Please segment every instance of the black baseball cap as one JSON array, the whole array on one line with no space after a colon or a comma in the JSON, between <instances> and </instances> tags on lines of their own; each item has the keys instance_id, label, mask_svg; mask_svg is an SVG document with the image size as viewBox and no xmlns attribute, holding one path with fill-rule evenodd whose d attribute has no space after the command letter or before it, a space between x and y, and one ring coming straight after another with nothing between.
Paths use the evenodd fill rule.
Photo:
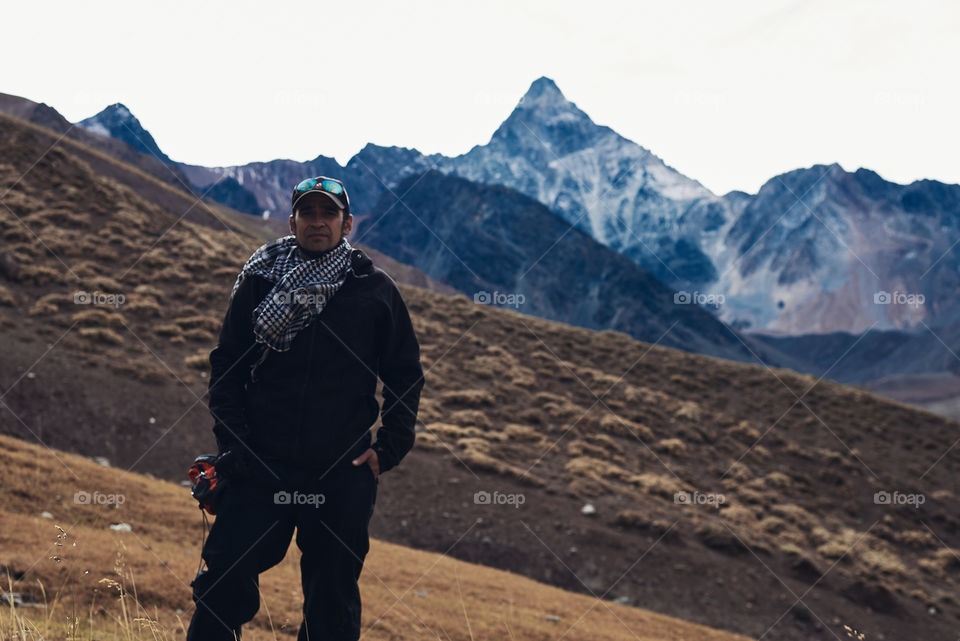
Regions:
<instances>
[{"instance_id":1,"label":"black baseball cap","mask_svg":"<svg viewBox=\"0 0 960 641\"><path fill-rule=\"evenodd\" d=\"M346 188L340 180L322 176L304 179L294 188L291 200L292 209L295 210L301 199L312 193L322 194L329 198L339 209L343 209L346 215L350 213L349 199Z\"/></svg>"}]
</instances>

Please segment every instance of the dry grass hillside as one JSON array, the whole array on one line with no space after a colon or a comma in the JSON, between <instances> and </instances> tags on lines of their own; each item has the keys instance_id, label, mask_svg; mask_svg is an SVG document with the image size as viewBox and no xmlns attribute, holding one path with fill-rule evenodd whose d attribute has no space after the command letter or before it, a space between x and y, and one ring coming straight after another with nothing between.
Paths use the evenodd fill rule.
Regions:
<instances>
[{"instance_id":1,"label":"dry grass hillside","mask_svg":"<svg viewBox=\"0 0 960 641\"><path fill-rule=\"evenodd\" d=\"M5 490L0 507L0 579L9 602L0 609L0 639L41 640L181 639L194 609L189 584L198 564L199 516L182 486L100 466L79 456L62 453L55 459L38 446L0 436L0 479ZM529 641L546 639L616 640L635 636L653 641L745 641L745 637L713 630L661 615L560 590L510 573L374 540L359 583L364 603L362 639L398 641L431 638L455 640L512 639ZM295 638L300 614L299 552L294 543L284 562L264 575L261 585L263 604L259 614L244 631L244 640ZM76 493L110 495L111 503L75 502Z\"/></svg>"},{"instance_id":2,"label":"dry grass hillside","mask_svg":"<svg viewBox=\"0 0 960 641\"><path fill-rule=\"evenodd\" d=\"M420 337L427 378L416 448L401 465L384 476L372 533L382 539L520 573L541 581L763 639L839 638L847 624L875 638L951 638L960 618L957 423L867 393L795 373L723 361L641 343L621 334L577 329L413 287L402 287ZM118 181L104 176L39 130L0 118L0 312L4 357L0 363L0 431L44 446L106 458L114 466L178 480L194 455L212 448L211 421L204 406L208 358L236 271L261 240L240 230L177 217ZM6 520L3 535L33 545L35 529L19 535ZM94 304L75 299L77 292L98 293Z\"/></svg>"}]
</instances>

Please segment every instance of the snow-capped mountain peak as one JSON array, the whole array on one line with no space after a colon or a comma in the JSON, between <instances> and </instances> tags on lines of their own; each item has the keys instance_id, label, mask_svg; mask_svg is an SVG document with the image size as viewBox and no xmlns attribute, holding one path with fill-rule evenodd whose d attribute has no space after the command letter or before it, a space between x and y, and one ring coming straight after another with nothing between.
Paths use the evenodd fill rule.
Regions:
<instances>
[{"instance_id":1,"label":"snow-capped mountain peak","mask_svg":"<svg viewBox=\"0 0 960 641\"><path fill-rule=\"evenodd\" d=\"M554 81L546 77L541 77L532 83L529 89L520 99L514 113L528 113L535 112L541 121L564 121L593 123L587 114L581 110L572 102L565 97Z\"/></svg>"},{"instance_id":2,"label":"snow-capped mountain peak","mask_svg":"<svg viewBox=\"0 0 960 641\"><path fill-rule=\"evenodd\" d=\"M713 276L712 270L702 271L709 261L696 250L692 256L688 247L700 247L700 241L686 243L682 249L659 246L655 240L667 234L683 237L700 231L690 229L701 221L695 217L681 218L695 200L717 198L701 185L677 172L645 148L596 123L565 96L551 79L542 77L535 80L506 120L501 124L488 143L441 164L443 170L477 182L506 185L536 199L601 242L625 254L667 282L704 282Z\"/></svg>"},{"instance_id":3,"label":"snow-capped mountain peak","mask_svg":"<svg viewBox=\"0 0 960 641\"><path fill-rule=\"evenodd\" d=\"M613 133L609 128L596 125L587 114L566 98L554 82L546 77L541 77L532 83L527 92L521 97L513 111L494 133L488 146L503 146L515 149L519 146L537 155L561 155L593 145L600 137Z\"/></svg>"}]
</instances>

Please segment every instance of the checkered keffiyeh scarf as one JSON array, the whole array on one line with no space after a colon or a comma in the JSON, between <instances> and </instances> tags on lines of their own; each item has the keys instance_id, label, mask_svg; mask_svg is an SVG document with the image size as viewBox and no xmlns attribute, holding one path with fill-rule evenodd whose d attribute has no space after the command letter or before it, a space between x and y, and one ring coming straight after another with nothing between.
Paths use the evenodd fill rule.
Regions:
<instances>
[{"instance_id":1,"label":"checkered keffiyeh scarf","mask_svg":"<svg viewBox=\"0 0 960 641\"><path fill-rule=\"evenodd\" d=\"M257 341L278 352L288 351L298 332L308 325L313 318L321 313L326 304L344 283L351 264L350 259L352 247L345 237L335 246L317 258L307 260L300 252L295 236L288 235L267 243L254 252L245 264L234 285L231 297L237 290L243 278L249 274L259 274L275 284L251 315Z\"/></svg>"}]
</instances>

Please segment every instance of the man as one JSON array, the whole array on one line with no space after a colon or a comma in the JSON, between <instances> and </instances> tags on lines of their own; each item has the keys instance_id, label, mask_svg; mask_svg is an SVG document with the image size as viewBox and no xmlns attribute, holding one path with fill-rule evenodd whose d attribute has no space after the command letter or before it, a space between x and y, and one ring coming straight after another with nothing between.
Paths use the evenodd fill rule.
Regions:
<instances>
[{"instance_id":1,"label":"man","mask_svg":"<svg viewBox=\"0 0 960 641\"><path fill-rule=\"evenodd\" d=\"M369 545L367 526L373 510L380 475L397 465L411 448L423 379L418 343L405 305L394 282L346 240L353 223L346 189L340 181L321 176L302 181L293 191L290 235L263 245L247 261L235 284L216 348L211 353L210 406L219 453L215 468L228 481L217 505L217 516L201 555L208 566L191 582L196 609L187 632L187 641L214 641L239 638L242 624L252 619L259 607L258 575L283 560L295 528L302 559L303 618L298 641L355 640L360 636L361 602L357 583ZM383 383L383 413L375 396L378 377ZM371 445L370 428L382 413L376 442Z\"/></svg>"}]
</instances>

